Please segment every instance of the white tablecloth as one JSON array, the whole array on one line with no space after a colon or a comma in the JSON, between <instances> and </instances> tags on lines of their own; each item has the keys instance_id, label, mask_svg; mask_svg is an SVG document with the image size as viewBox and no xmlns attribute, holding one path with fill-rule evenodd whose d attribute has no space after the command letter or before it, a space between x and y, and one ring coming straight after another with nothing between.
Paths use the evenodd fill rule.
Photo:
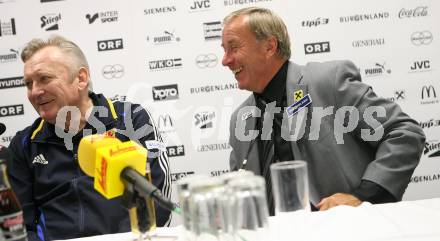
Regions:
<instances>
[{"instance_id":1,"label":"white tablecloth","mask_svg":"<svg viewBox=\"0 0 440 241\"><path fill-rule=\"evenodd\" d=\"M321 241L326 240L349 241L383 241L387 240L396 241L407 241L411 240L424 241L440 241L440 198L414 201L405 201L397 203L374 205L367 203L363 203L360 207L339 206L324 212L316 212L304 214L300 213L293 213L288 215L272 217L270 219L270 240ZM163 241L184 241L183 235L183 228L181 226L170 228L158 228L153 234L152 240ZM130 233L104 235L70 240L81 241L132 241L136 239L137 235Z\"/></svg>"}]
</instances>

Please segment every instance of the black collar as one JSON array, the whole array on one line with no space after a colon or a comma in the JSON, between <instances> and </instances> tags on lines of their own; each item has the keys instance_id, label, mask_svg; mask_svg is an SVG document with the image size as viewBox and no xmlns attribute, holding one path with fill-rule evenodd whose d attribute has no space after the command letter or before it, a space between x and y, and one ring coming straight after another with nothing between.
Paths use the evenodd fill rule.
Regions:
<instances>
[{"instance_id":1,"label":"black collar","mask_svg":"<svg viewBox=\"0 0 440 241\"><path fill-rule=\"evenodd\" d=\"M265 88L261 94L254 93L254 97L263 99L266 103L270 103L274 101L276 101L276 106L283 106L282 102L284 95L285 97L286 84L288 65L289 61L285 61L285 62L278 71Z\"/></svg>"}]
</instances>

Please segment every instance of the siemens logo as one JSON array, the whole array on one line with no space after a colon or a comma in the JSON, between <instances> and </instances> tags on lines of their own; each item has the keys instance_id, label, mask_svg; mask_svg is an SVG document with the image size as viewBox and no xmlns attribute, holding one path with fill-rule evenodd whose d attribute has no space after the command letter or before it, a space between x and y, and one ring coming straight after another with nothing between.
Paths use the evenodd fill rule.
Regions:
<instances>
[{"instance_id":1,"label":"siemens logo","mask_svg":"<svg viewBox=\"0 0 440 241\"><path fill-rule=\"evenodd\" d=\"M18 104L20 105L1 106L0 107L0 117L14 116L19 115L23 115L24 113L24 108L22 104Z\"/></svg>"},{"instance_id":2,"label":"siemens logo","mask_svg":"<svg viewBox=\"0 0 440 241\"><path fill-rule=\"evenodd\" d=\"M23 87L24 85L23 76L19 76L21 77L15 77L0 79L0 89L12 88L19 87Z\"/></svg>"},{"instance_id":3,"label":"siemens logo","mask_svg":"<svg viewBox=\"0 0 440 241\"><path fill-rule=\"evenodd\" d=\"M167 7L152 8L148 9L144 9L144 14L146 15L163 14L163 13L176 12L177 9L176 6L165 6Z\"/></svg>"}]
</instances>

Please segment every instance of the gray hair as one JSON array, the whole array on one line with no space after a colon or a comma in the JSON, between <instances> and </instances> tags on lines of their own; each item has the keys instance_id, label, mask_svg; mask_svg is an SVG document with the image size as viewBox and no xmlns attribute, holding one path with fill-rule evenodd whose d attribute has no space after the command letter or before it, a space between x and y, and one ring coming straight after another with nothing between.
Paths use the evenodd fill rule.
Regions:
<instances>
[{"instance_id":1,"label":"gray hair","mask_svg":"<svg viewBox=\"0 0 440 241\"><path fill-rule=\"evenodd\" d=\"M285 60L289 59L291 55L290 40L287 29L282 19L272 11L268 9L264 8L254 7L249 7L241 9L235 11L226 16L223 21L223 24L226 24L230 21L240 16L248 16L248 20L247 22L250 29L257 39L258 40L264 40L272 36L276 38L278 43L278 47L277 52L278 56Z\"/></svg>"},{"instance_id":2,"label":"gray hair","mask_svg":"<svg viewBox=\"0 0 440 241\"><path fill-rule=\"evenodd\" d=\"M68 66L70 74L70 78L74 79L78 71L83 67L90 70L87 60L84 54L80 48L73 42L61 36L57 35L54 35L45 40L36 37L26 44L24 48L21 53L21 58L24 63L31 58L35 53L44 48L50 46L57 47L67 56L66 61L68 61ZM89 75L89 82L88 87L89 91L92 91L92 83Z\"/></svg>"}]
</instances>

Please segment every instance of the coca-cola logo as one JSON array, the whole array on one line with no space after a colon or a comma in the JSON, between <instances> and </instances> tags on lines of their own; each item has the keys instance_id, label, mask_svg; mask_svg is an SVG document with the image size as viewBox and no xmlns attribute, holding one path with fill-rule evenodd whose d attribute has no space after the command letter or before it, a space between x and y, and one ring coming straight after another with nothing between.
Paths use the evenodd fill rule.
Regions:
<instances>
[{"instance_id":1,"label":"coca-cola logo","mask_svg":"<svg viewBox=\"0 0 440 241\"><path fill-rule=\"evenodd\" d=\"M413 9L408 9L402 8L399 12L398 17L401 18L405 18L420 17L424 17L428 15L428 7L426 6L420 6Z\"/></svg>"}]
</instances>

